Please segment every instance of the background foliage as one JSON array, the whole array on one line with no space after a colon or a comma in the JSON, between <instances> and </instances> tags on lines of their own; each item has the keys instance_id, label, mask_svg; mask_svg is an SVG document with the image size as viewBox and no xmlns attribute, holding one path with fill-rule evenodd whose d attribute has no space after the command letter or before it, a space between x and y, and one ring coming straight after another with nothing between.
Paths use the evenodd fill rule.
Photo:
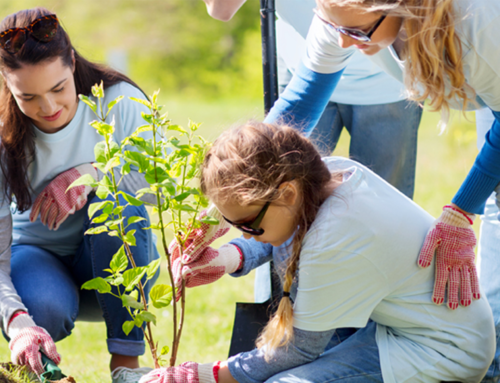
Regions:
<instances>
[{"instance_id":1,"label":"background foliage","mask_svg":"<svg viewBox=\"0 0 500 383\"><path fill-rule=\"evenodd\" d=\"M149 94L161 87L163 96L170 94L178 97L215 98L229 98L233 97L256 98L261 96L262 90L260 46L259 1L249 0L230 22L224 23L210 18L207 14L205 4L200 0L42 0L26 0L4 1L0 2L0 17L19 10L39 6L43 6L56 13L69 34L76 49L85 57L94 61L107 62L111 56L124 55L127 59L127 73Z\"/></svg>"}]
</instances>

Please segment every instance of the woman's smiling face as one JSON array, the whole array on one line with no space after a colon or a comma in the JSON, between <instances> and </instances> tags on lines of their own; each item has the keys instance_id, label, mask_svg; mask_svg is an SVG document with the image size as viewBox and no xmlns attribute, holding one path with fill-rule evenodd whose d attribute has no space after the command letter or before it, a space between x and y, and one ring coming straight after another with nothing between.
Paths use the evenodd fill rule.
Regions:
<instances>
[{"instance_id":1,"label":"woman's smiling face","mask_svg":"<svg viewBox=\"0 0 500 383\"><path fill-rule=\"evenodd\" d=\"M78 102L73 74L73 68L65 65L62 59L59 57L54 60L48 60L32 65L23 65L18 69L4 71L3 76L6 84L13 95L20 110L33 121L34 125L46 133L54 133L67 126L76 113Z\"/></svg>"},{"instance_id":2,"label":"woman's smiling face","mask_svg":"<svg viewBox=\"0 0 500 383\"><path fill-rule=\"evenodd\" d=\"M333 4L328 0L317 0L317 12L321 19L337 27L342 27L356 29L365 32L369 32L377 23L383 15L379 13L366 13L359 9L344 7L340 7ZM371 36L371 41L367 42L360 41L339 32L339 45L343 48L354 46L360 50L363 54L369 55L373 55L394 43L397 38L402 26L402 18L388 14L376 29Z\"/></svg>"}]
</instances>

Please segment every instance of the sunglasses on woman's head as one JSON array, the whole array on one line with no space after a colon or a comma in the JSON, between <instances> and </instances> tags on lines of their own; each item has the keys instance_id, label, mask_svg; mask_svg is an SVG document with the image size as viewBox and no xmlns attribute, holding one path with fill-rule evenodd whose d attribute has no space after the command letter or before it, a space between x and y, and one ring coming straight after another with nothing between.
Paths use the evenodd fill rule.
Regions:
<instances>
[{"instance_id":1,"label":"sunglasses on woman's head","mask_svg":"<svg viewBox=\"0 0 500 383\"><path fill-rule=\"evenodd\" d=\"M223 217L225 220L237 229L245 233L255 236L259 236L264 234L264 229L260 228L259 227L262 220L271 202L269 200L263 207L258 214L253 220L242 223L235 223L229 220L225 217Z\"/></svg>"},{"instance_id":2,"label":"sunglasses on woman's head","mask_svg":"<svg viewBox=\"0 0 500 383\"><path fill-rule=\"evenodd\" d=\"M58 20L56 15L52 14L51 15L43 16L36 19L30 24L28 26L20 28L13 28L0 32L0 47L13 55L19 51L30 36L39 42L46 43L50 41L55 37L59 24Z\"/></svg>"},{"instance_id":3,"label":"sunglasses on woman's head","mask_svg":"<svg viewBox=\"0 0 500 383\"><path fill-rule=\"evenodd\" d=\"M371 37L386 17L386 15L382 15L373 27L367 32L365 32L359 29L346 27L337 26L323 18L317 9L314 9L314 12L319 19L337 32L349 37L358 41L365 42L371 42Z\"/></svg>"}]
</instances>

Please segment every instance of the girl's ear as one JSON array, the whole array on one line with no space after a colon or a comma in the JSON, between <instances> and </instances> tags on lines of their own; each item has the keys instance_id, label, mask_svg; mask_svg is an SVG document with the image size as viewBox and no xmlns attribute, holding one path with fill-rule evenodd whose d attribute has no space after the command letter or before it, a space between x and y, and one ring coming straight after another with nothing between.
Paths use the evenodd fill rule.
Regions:
<instances>
[{"instance_id":1,"label":"girl's ear","mask_svg":"<svg viewBox=\"0 0 500 383\"><path fill-rule=\"evenodd\" d=\"M291 207L295 205L299 200L299 191L298 186L295 180L291 180L293 181L284 182L280 185L278 189L283 193L280 199L284 205Z\"/></svg>"}]
</instances>

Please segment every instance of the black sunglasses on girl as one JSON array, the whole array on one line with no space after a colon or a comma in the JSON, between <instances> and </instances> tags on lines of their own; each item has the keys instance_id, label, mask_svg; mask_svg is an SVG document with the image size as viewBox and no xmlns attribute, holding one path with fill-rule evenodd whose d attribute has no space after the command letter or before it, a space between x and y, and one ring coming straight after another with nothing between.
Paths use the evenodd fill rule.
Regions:
<instances>
[{"instance_id":1,"label":"black sunglasses on girl","mask_svg":"<svg viewBox=\"0 0 500 383\"><path fill-rule=\"evenodd\" d=\"M56 14L50 14L52 15L43 16L36 19L30 24L28 26L20 28L13 28L0 32L0 47L13 55L19 51L30 36L31 37L40 42L45 43L49 42L55 37L59 24Z\"/></svg>"},{"instance_id":2,"label":"black sunglasses on girl","mask_svg":"<svg viewBox=\"0 0 500 383\"><path fill-rule=\"evenodd\" d=\"M339 26L337 26L323 18L317 9L314 9L314 12L319 19L333 29L338 32L358 41L365 42L371 42L371 37L386 17L386 15L382 15L379 19L367 33L359 29Z\"/></svg>"},{"instance_id":3,"label":"black sunglasses on girl","mask_svg":"<svg viewBox=\"0 0 500 383\"><path fill-rule=\"evenodd\" d=\"M269 200L263 207L258 214L253 220L242 223L235 223L229 220L225 217L223 217L226 221L237 229L245 233L255 236L259 236L264 234L264 229L260 228L259 227L262 220L271 202Z\"/></svg>"}]
</instances>

